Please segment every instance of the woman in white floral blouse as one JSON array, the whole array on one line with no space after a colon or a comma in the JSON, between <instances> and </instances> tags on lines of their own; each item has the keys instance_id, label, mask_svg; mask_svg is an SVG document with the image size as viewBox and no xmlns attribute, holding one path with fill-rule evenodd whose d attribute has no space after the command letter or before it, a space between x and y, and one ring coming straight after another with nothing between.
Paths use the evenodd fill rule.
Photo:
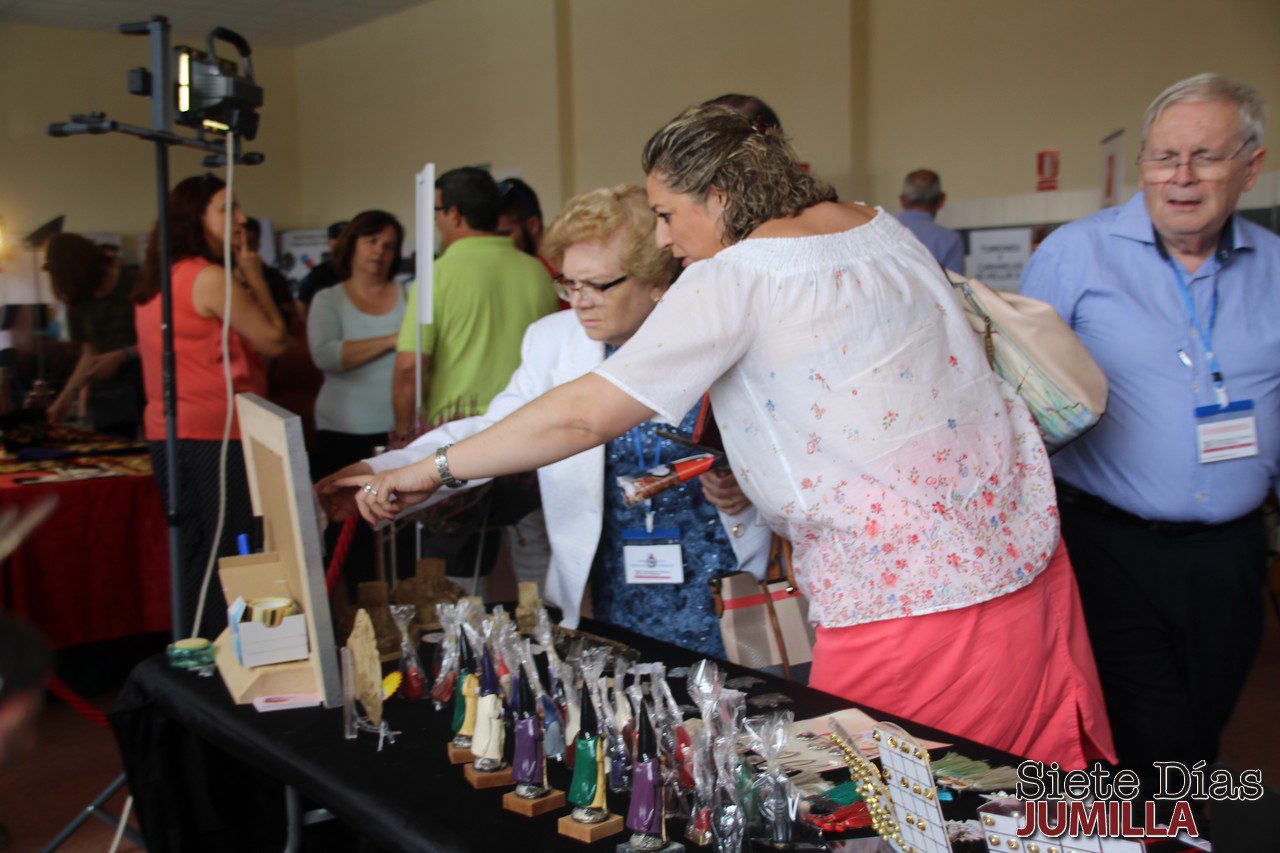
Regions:
<instances>
[{"instance_id":1,"label":"woman in white floral blouse","mask_svg":"<svg viewBox=\"0 0 1280 853\"><path fill-rule=\"evenodd\" d=\"M738 482L774 529L792 540L798 574L819 629L810 684L875 708L1013 752L1073 768L1114 752L1073 576L1061 545L1049 460L1031 417L1015 391L993 373L940 269L919 242L882 209L836 203L834 190L806 173L778 131L759 132L737 113L720 107L697 107L678 116L649 140L642 158L659 241L688 266L639 331L594 373L556 389L435 460L354 481L365 517L389 517L446 481L528 470L614 438L648 417L677 421L707 388Z\"/></svg>"}]
</instances>

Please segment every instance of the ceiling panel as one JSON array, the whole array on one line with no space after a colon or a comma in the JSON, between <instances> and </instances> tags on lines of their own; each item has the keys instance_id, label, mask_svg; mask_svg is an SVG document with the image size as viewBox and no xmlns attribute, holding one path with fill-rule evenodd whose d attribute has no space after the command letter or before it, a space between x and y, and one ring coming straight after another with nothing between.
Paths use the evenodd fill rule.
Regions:
<instances>
[{"instance_id":1,"label":"ceiling panel","mask_svg":"<svg viewBox=\"0 0 1280 853\"><path fill-rule=\"evenodd\" d=\"M115 32L121 23L147 20L157 12L168 17L177 35L189 39L203 34L217 26L224 26L242 34L253 45L298 45L310 42L422 3L427 0L224 0L56 0L0 0L0 20L42 26Z\"/></svg>"}]
</instances>

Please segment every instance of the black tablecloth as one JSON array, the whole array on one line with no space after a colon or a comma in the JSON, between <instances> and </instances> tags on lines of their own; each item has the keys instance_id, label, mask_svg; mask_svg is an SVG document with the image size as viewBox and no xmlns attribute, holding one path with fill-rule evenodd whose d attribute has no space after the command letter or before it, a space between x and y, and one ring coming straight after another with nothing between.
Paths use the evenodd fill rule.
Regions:
<instances>
[{"instance_id":1,"label":"black tablecloth","mask_svg":"<svg viewBox=\"0 0 1280 853\"><path fill-rule=\"evenodd\" d=\"M612 851L625 833L586 848L557 834L556 823L565 809L529 820L503 810L500 799L507 789L473 790L463 777L463 767L447 764L450 712L435 712L430 702L393 699L385 706L385 719L401 736L379 754L376 735L363 734L354 742L342 739L342 710L306 709L266 713L232 703L221 679L170 669L161 655L136 667L110 716L117 737L149 851L280 849L284 841L282 782L293 786L381 849L414 851L595 849ZM723 664L730 677L749 674L765 680L748 694L779 692L792 697L797 720L850 707L846 700L741 667ZM694 663L698 655L661 642L584 620L583 629L634 646L646 661L663 661L669 668ZM1015 764L1016 757L866 708L875 719L898 722L915 736L952 743L958 752L997 764ZM943 807L946 818L973 818L979 798L965 795ZM687 701L682 678L670 679L677 701ZM611 796L610 810L625 814L626 798ZM564 790L569 778L552 776L552 784ZM553 775L564 770L552 764Z\"/></svg>"}]
</instances>

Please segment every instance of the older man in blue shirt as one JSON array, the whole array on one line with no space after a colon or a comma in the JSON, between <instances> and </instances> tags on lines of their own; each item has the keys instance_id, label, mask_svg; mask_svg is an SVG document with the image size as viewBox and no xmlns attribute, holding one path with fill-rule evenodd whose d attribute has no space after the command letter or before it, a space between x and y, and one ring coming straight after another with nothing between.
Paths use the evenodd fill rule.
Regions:
<instances>
[{"instance_id":1,"label":"older man in blue shirt","mask_svg":"<svg viewBox=\"0 0 1280 853\"><path fill-rule=\"evenodd\" d=\"M1280 238L1234 214L1240 195L1254 185L1264 161L1262 104L1255 89L1207 73L1173 85L1154 101L1145 115L1139 165L1141 192L1124 206L1105 210L1056 230L1039 248L1022 274L1022 293L1050 302L1077 333L1109 377L1108 413L1093 430L1054 456L1063 534L1076 573L1121 762L1150 777L1154 760L1211 761L1260 643L1267 548L1260 506L1276 483L1280 451Z\"/></svg>"},{"instance_id":2,"label":"older man in blue shirt","mask_svg":"<svg viewBox=\"0 0 1280 853\"><path fill-rule=\"evenodd\" d=\"M899 199L902 209L897 218L925 247L944 268L963 274L965 257L963 239L959 233L937 224L935 220L946 200L946 194L942 190L940 176L932 170L918 169L906 175Z\"/></svg>"}]
</instances>

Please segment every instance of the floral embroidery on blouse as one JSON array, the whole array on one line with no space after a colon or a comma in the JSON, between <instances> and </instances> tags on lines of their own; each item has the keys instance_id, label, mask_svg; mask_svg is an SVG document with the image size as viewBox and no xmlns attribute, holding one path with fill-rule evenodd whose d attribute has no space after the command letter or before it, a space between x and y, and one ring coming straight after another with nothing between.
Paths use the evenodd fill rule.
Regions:
<instances>
[{"instance_id":1,"label":"floral embroidery on blouse","mask_svg":"<svg viewBox=\"0 0 1280 853\"><path fill-rule=\"evenodd\" d=\"M707 386L731 462L743 488L771 526L793 542L797 578L809 594L811 619L832 627L964 607L1015 591L1044 569L1058 542L1057 509L1047 454L1028 411L1013 389L991 372L978 342L933 258L890 216L881 211L870 223L840 234L800 238L746 240L687 268L638 333L596 372L669 420L682 416Z\"/></svg>"}]
</instances>

